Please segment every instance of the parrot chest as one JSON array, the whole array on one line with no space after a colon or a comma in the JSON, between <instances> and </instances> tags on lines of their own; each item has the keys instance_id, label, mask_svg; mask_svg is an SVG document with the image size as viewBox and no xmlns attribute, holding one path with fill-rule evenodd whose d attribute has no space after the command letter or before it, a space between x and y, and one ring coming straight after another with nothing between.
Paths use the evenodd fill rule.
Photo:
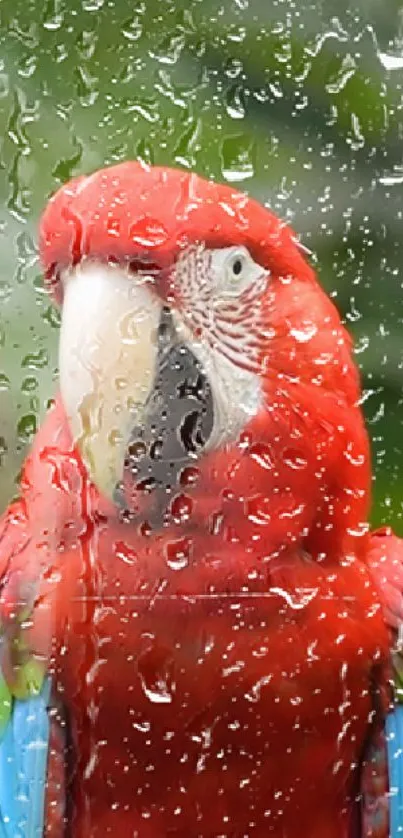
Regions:
<instances>
[{"instance_id":1,"label":"parrot chest","mask_svg":"<svg viewBox=\"0 0 403 838\"><path fill-rule=\"evenodd\" d=\"M375 597L354 566L334 573L294 557L274 568L263 586L261 579L243 589L239 578L223 577L221 591L206 572L198 573L196 567L159 574L158 561L135 574L130 563L89 565L77 578L77 605L63 623L63 656L56 659L57 680L67 708L78 762L76 797L77 836L104 834L97 823L109 824L113 834L120 823L140 836L186 835L215 836L220 835L347 836L353 798L357 791L357 772L373 711L377 709L375 686L386 687L385 661L387 639ZM132 561L137 563L139 554L132 551Z\"/></svg>"}]
</instances>

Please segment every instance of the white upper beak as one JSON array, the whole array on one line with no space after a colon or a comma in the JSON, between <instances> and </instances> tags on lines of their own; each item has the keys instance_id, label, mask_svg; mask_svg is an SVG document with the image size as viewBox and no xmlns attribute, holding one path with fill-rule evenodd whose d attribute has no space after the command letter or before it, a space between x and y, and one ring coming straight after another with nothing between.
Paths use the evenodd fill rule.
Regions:
<instances>
[{"instance_id":1,"label":"white upper beak","mask_svg":"<svg viewBox=\"0 0 403 838\"><path fill-rule=\"evenodd\" d=\"M59 356L61 393L73 436L91 476L100 491L110 499L123 472L124 459L133 426L141 423L145 405L154 383L158 346L158 328L162 306L150 283L150 277L134 276L121 267L108 266L86 261L64 274L64 296Z\"/></svg>"}]
</instances>

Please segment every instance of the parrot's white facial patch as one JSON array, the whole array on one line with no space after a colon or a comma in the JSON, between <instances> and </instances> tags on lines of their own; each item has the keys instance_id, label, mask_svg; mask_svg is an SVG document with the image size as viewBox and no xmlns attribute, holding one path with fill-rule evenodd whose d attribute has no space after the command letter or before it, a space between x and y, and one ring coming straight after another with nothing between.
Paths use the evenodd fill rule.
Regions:
<instances>
[{"instance_id":1,"label":"parrot's white facial patch","mask_svg":"<svg viewBox=\"0 0 403 838\"><path fill-rule=\"evenodd\" d=\"M186 342L189 348L200 362L211 388L214 407L214 422L212 432L205 446L206 451L220 448L237 440L239 435L252 418L258 414L264 402L260 381L256 374L239 366L212 346L194 338L187 326L176 319L178 333Z\"/></svg>"},{"instance_id":2,"label":"parrot's white facial patch","mask_svg":"<svg viewBox=\"0 0 403 838\"><path fill-rule=\"evenodd\" d=\"M208 344L223 354L237 366L260 373L261 347L261 338L263 322L261 307L262 295L270 279L269 272L253 260L246 248L236 247L217 249L194 247L186 250L177 263L173 276L174 292L180 302L180 315L192 334L203 343Z\"/></svg>"},{"instance_id":3,"label":"parrot's white facial patch","mask_svg":"<svg viewBox=\"0 0 403 838\"><path fill-rule=\"evenodd\" d=\"M173 313L178 335L188 346L200 362L212 389L214 404L214 428L205 449L213 449L235 440L251 418L258 413L264 401L261 386L260 364L261 360L261 296L270 278L268 271L254 261L246 248L235 246L221 249L193 248L185 252L177 264L174 276L174 287L181 302L180 311Z\"/></svg>"}]
</instances>

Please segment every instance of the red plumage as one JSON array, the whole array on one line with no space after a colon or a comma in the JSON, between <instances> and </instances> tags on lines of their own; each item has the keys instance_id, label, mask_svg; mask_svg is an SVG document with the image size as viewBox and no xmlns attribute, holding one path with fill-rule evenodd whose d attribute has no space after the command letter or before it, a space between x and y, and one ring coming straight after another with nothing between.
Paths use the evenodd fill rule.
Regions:
<instances>
[{"instance_id":1,"label":"red plumage","mask_svg":"<svg viewBox=\"0 0 403 838\"><path fill-rule=\"evenodd\" d=\"M258 304L260 331L255 340L265 405L234 442L200 457L193 471L184 470L166 502L165 525L150 525L156 495L142 495L127 475L126 501L136 513L122 512L97 492L72 441L62 402L58 397L37 437L24 471L21 504L10 512L3 528L3 614L12 622L16 601L29 601L33 615L25 629L31 651L48 659L56 696L68 718L67 776L68 816L74 838L116 834L120 829L143 838L166 836L272 836L284 838L352 838L359 826L359 788L365 751L371 735L379 736L389 701L390 639L385 617L387 607L367 531L370 479L368 442L358 402L359 384L347 333L295 243L292 233L263 207L230 188L207 182L191 174L127 163L72 182L51 199L41 224L41 256L48 281L61 301L60 271L84 258L147 267L154 271L156 293L186 315L186 302L175 279L174 262L188 246L222 247L242 244L270 274L270 282Z\"/></svg>"}]
</instances>

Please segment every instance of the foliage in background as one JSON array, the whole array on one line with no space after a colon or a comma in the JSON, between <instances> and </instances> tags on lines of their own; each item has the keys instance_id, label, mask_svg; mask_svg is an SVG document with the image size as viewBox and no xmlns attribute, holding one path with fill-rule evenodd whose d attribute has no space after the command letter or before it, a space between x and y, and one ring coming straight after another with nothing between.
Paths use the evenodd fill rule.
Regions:
<instances>
[{"instance_id":1,"label":"foliage in background","mask_svg":"<svg viewBox=\"0 0 403 838\"><path fill-rule=\"evenodd\" d=\"M402 532L402 381L403 157L402 153L403 7L392 0L380 4L372 0L318 0L301 4L290 0L142 0L133 4L115 0L1 0L0 17L0 507L15 493L19 466L57 383L57 316L42 288L35 244L37 219L49 195L70 176L127 158L140 157L148 161L195 169L201 174L233 183L266 203L292 224L312 252L323 283L336 301L356 339L357 358L364 375L364 405L372 437L376 481L374 522L390 521Z\"/></svg>"}]
</instances>

